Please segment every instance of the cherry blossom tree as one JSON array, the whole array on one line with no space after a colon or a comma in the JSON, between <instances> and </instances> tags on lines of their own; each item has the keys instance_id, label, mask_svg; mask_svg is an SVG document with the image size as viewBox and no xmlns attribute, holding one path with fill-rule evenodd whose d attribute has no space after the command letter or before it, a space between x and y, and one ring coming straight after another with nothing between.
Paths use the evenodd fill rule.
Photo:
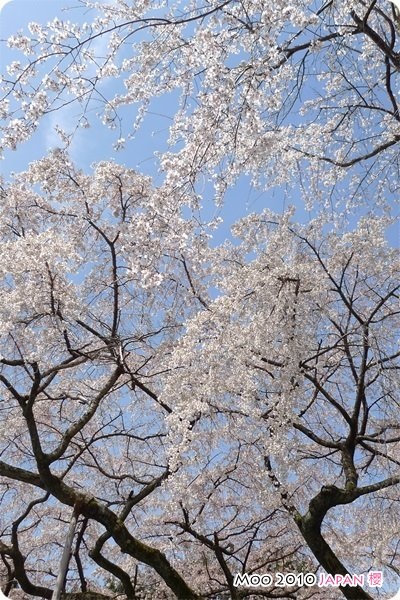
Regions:
<instances>
[{"instance_id":1,"label":"cherry blossom tree","mask_svg":"<svg viewBox=\"0 0 400 600\"><path fill-rule=\"evenodd\" d=\"M377 204L387 202L388 195L398 191L399 83L398 32L393 5L388 0L307 2L296 0L292 3L249 0L154 2L95 2L81 0L85 22L80 24L58 18L48 24L30 23L28 33L18 32L7 43L18 52L2 82L3 97L0 108L4 120L2 148L14 148L33 134L45 115L76 103L74 127L89 127L95 111L106 125L116 129L116 147L135 135L154 98L173 94L176 109L171 113L170 150L160 153L159 162L169 187L183 189L187 195L202 177L213 182L218 199L241 174L249 174L254 183L268 187L299 182L306 201L345 206L373 201ZM130 106L129 118L121 119L121 109ZM73 131L60 132L66 142Z\"/></svg>"},{"instance_id":2,"label":"cherry blossom tree","mask_svg":"<svg viewBox=\"0 0 400 600\"><path fill-rule=\"evenodd\" d=\"M16 55L2 79L0 108L4 157L49 124L48 117L74 107L74 123L70 129L57 124L58 146L1 182L0 427L0 587L13 598L56 598L61 583L63 600L107 597L161 599L229 598L366 599L382 597L380 590L361 584L330 589L300 583L254 587L237 584L236 575L282 572L341 575L383 571L387 592L400 572L398 541L400 465L399 460L399 259L386 239L396 223L393 207L398 189L398 107L399 65L397 17L390 2L263 2L255 0L96 3L82 0L86 23L57 19L47 24L30 23L28 32L16 32L7 42ZM156 98L168 98L171 109L168 148L160 147L155 164L162 175L151 177L110 159L88 166L74 164L69 150L78 129L93 127L97 117L116 131L115 150L142 134ZM306 223L297 223L293 209L249 215L235 223L229 243L215 235L219 222L202 218L203 193L218 204L243 176L262 189L273 188L314 211ZM58 572L65 539L77 521L64 582Z\"/></svg>"},{"instance_id":3,"label":"cherry blossom tree","mask_svg":"<svg viewBox=\"0 0 400 600\"><path fill-rule=\"evenodd\" d=\"M240 247L224 247L221 252L221 296L189 322L188 330L174 353L176 365L165 394L174 395L186 420L172 423L173 456L179 468L198 462L202 447L211 448L204 456L202 484L206 489L215 478L214 470L219 468L219 478L228 471L243 490L254 489L259 475L264 494L272 494L273 488L317 560L328 572L349 573L339 557L344 556L353 573L378 559L380 565L392 566L399 560L392 536L399 519L398 506L399 463L398 382L399 271L398 252L385 248L382 220L363 220L355 231L344 235L322 230L322 223L312 222L306 227L292 226L289 213L280 219L267 213L246 218L235 230L244 240ZM346 598L372 598L358 588L341 589ZM369 495L368 503L349 510L347 505ZM238 467L240 453L247 456L245 473ZM357 542L349 544L349 527ZM189 522L180 522L184 531L190 531ZM183 485L190 489L190 475ZM266 473L272 486L266 485ZM249 254L257 257L249 262Z\"/></svg>"},{"instance_id":4,"label":"cherry blossom tree","mask_svg":"<svg viewBox=\"0 0 400 600\"><path fill-rule=\"evenodd\" d=\"M110 576L127 597L168 597L168 588L179 598L212 597L244 597L253 591L234 587L235 573L296 569L311 572L320 565L330 573L365 572L372 564L386 570L397 569L398 553L392 530L398 504L398 373L399 365L398 254L385 244L384 233L389 218L366 217L353 232L329 231L322 217L305 226L293 225L289 212L280 218L267 213L246 218L234 228L242 243L212 247L209 242L211 227L183 217L181 202L152 187L149 178L113 163L100 163L91 175L78 170L60 150L34 164L4 187L1 209L2 253L1 357L2 415L0 466L3 520L0 552L6 573L6 593L15 580L28 595L50 598L72 509L80 516L67 579L67 591L79 585L83 593ZM319 596L314 588L284 589L275 586L260 595L271 598ZM372 598L362 588L344 588L346 598Z\"/></svg>"},{"instance_id":5,"label":"cherry blossom tree","mask_svg":"<svg viewBox=\"0 0 400 600\"><path fill-rule=\"evenodd\" d=\"M94 543L90 549L93 560L124 581L128 596L132 597L132 585L126 572L104 557L101 551L114 529L116 546L134 558L141 557L161 574L167 568L170 587L181 596L195 596L161 552L132 537L124 523L134 507L159 487L169 474L161 415L172 410L158 398L159 352L168 354L191 304L198 303L191 277L191 257L202 253L203 237L190 231L190 224L183 221L172 198L165 200L151 188L149 179L109 163L98 165L93 178L76 170L60 152L33 165L29 172L18 177L12 185L4 189L2 212L3 249L8 258L3 262L2 365L1 381L7 396L4 400L1 475L5 477L3 504L11 519L3 530L12 545L4 546L2 555L11 557L13 568L6 559L9 571L28 594L51 598L51 589L29 581L20 549L25 535L29 541L37 518L41 530L28 554L38 562L44 551L43 576L51 579L55 569L50 560L60 542L59 534L52 540L51 530L62 532L65 515L54 506L54 500L75 508L84 519L79 533L75 553L77 574L84 589L86 585L80 552L85 530ZM107 535L91 529L91 512L98 514L94 522L106 528ZM18 480L22 488L10 488L7 478ZM39 488L33 500L25 485ZM42 194L34 190L40 183ZM46 513L51 521L45 525Z\"/></svg>"},{"instance_id":6,"label":"cherry blossom tree","mask_svg":"<svg viewBox=\"0 0 400 600\"><path fill-rule=\"evenodd\" d=\"M234 553L225 547L224 530L232 520L225 515L212 540L205 544L207 528L195 549L186 538L179 537L175 520L181 519L185 499L174 491L184 476L170 466L167 417L174 412L173 398L161 398L177 339L183 333L185 320L209 303L213 274L207 233L195 221L182 219L179 202L152 188L149 179L112 163L99 164L90 176L74 168L67 155L59 151L34 164L3 189L1 224L5 260L2 267L2 352L0 381L3 389L2 452L0 464L3 518L1 555L6 571L6 593L16 580L27 595L50 598L72 509L80 518L67 581L71 591L78 585L84 593L98 580L116 579L127 597L165 597L165 587L181 598L196 597L205 590L216 597L229 587L224 574L224 553ZM280 516L276 504L256 517L244 505L235 529L241 538L241 553L261 567L269 563L275 567L299 555L303 562L309 559ZM264 552L259 547L263 538L280 540ZM150 586L147 565L159 576ZM205 523L212 523L215 515L204 515ZM199 493L198 502L206 501Z\"/></svg>"}]
</instances>

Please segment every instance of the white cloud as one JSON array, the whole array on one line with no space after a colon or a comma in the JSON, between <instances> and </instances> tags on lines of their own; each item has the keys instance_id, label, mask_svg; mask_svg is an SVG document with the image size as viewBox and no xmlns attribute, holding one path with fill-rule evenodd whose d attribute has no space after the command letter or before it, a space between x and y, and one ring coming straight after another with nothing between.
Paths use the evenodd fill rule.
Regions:
<instances>
[{"instance_id":1,"label":"white cloud","mask_svg":"<svg viewBox=\"0 0 400 600\"><path fill-rule=\"evenodd\" d=\"M11 2L11 0L0 0L0 10L9 2Z\"/></svg>"}]
</instances>

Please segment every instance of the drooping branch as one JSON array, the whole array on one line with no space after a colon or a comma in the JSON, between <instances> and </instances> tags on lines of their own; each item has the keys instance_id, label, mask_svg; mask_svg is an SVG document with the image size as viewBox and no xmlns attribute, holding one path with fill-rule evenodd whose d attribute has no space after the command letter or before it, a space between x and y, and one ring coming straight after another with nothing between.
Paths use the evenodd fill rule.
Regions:
<instances>
[{"instance_id":1,"label":"drooping branch","mask_svg":"<svg viewBox=\"0 0 400 600\"><path fill-rule=\"evenodd\" d=\"M116 577L121 583L127 598L134 599L135 597L135 590L130 577L126 571L103 555L101 550L105 542L110 538L110 534L106 533L98 538L94 547L89 552L89 556L101 567Z\"/></svg>"}]
</instances>

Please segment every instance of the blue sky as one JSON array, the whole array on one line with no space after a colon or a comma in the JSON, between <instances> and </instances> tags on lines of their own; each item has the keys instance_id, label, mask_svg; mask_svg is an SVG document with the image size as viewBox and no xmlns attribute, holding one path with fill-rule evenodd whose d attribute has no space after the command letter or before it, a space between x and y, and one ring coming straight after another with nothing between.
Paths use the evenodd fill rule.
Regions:
<instances>
[{"instance_id":1,"label":"blue sky","mask_svg":"<svg viewBox=\"0 0 400 600\"><path fill-rule=\"evenodd\" d=\"M56 17L73 21L81 22L85 21L85 12L79 7L66 11L65 7L75 4L67 0L13 0L5 5L0 14L0 36L3 40L19 30L25 31L29 22L34 21L41 23L49 22ZM3 167L4 174L23 169L30 161L38 158L50 149L61 145L60 140L54 130L54 125L59 125L69 132L75 128L80 112L80 106L71 104L62 110L54 112L44 118L34 139L18 147L17 152L7 151ZM70 149L72 158L84 168L88 168L92 162L99 160L106 160L113 157L113 143L115 139L115 133L100 125L95 117L91 123L92 127L88 129L78 128ZM145 165L152 161L152 155L159 142L154 141L156 133L149 131L141 139L140 148L129 149L129 153L119 152L117 159L136 168L141 163ZM3 45L1 56L1 71L11 61L22 57ZM154 131L161 130L166 131L167 126L166 119L155 114L152 124ZM147 171L154 171L151 165L147 165Z\"/></svg>"}]
</instances>

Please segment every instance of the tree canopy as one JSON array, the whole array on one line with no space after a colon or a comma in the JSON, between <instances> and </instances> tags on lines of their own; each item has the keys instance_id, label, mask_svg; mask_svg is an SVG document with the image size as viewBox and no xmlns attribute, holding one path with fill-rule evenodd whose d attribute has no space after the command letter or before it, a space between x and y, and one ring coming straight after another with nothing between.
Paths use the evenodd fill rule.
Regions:
<instances>
[{"instance_id":1,"label":"tree canopy","mask_svg":"<svg viewBox=\"0 0 400 600\"><path fill-rule=\"evenodd\" d=\"M370 600L395 590L400 572L399 537L400 442L399 261L396 208L399 177L399 84L398 17L394 6L385 2L269 2L254 0L151 2L81 2L85 18L29 24L28 32L17 31L6 43L15 55L1 82L2 149L7 163L29 138L40 140L44 127L54 126L60 141L20 171L4 177L1 184L0 425L0 588L12 598L53 598L63 546L72 513L78 520L61 598L213 599L269 598ZM170 120L169 139L161 142L150 174L119 160L118 148L146 138L156 98L163 99ZM89 166L75 161L71 149L80 127L99 136L99 120L115 131L113 155ZM273 194L285 204L247 215L241 194L244 185ZM219 206L225 201L243 209L228 240L222 237L219 218L205 218L212 202ZM236 574L296 573L295 582L256 587L237 585ZM318 587L320 572L345 577L355 573L365 576L365 584ZM376 587L366 578L370 571L382 571L385 585ZM297 574L316 574L312 585L300 583ZM73 105L74 119L64 126L63 114Z\"/></svg>"}]
</instances>

